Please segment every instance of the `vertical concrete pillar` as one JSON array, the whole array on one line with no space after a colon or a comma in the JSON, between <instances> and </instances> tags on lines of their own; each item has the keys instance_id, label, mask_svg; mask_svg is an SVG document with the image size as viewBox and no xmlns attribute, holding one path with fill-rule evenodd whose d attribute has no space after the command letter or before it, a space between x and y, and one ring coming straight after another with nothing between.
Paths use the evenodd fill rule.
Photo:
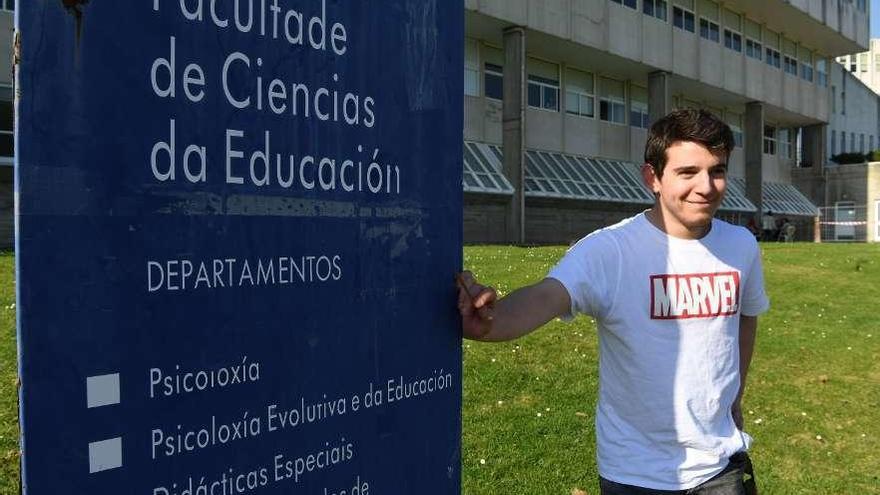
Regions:
<instances>
[{"instance_id":1,"label":"vertical concrete pillar","mask_svg":"<svg viewBox=\"0 0 880 495\"><path fill-rule=\"evenodd\" d=\"M671 85L671 74L660 71L649 73L648 88L648 104L649 120L651 125L658 120L667 114L672 110Z\"/></svg>"},{"instance_id":2,"label":"vertical concrete pillar","mask_svg":"<svg viewBox=\"0 0 880 495\"><path fill-rule=\"evenodd\" d=\"M746 188L746 196L757 208L755 219L757 225L761 225L761 216L763 212L762 195L762 170L763 136L764 121L763 106L760 102L751 102L746 104L744 139L745 172Z\"/></svg>"},{"instance_id":3,"label":"vertical concrete pillar","mask_svg":"<svg viewBox=\"0 0 880 495\"><path fill-rule=\"evenodd\" d=\"M502 140L504 173L515 189L506 213L506 240L511 243L520 244L525 243L524 215L525 217L524 199L525 130L526 126L527 88L525 28L516 26L504 29L503 100L502 104L503 130Z\"/></svg>"}]
</instances>

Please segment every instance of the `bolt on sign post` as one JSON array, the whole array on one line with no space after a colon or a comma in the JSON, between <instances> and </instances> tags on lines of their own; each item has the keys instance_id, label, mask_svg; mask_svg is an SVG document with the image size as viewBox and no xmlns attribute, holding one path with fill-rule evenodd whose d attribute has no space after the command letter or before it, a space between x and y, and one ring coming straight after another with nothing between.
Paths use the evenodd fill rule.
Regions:
<instances>
[{"instance_id":1,"label":"bolt on sign post","mask_svg":"<svg viewBox=\"0 0 880 495\"><path fill-rule=\"evenodd\" d=\"M139 1L27 0L18 3L16 210L23 490L26 495L136 493L157 495L238 494L454 494L460 486L461 347L453 275L461 267L463 6L461 0L143 0Z\"/></svg>"}]
</instances>

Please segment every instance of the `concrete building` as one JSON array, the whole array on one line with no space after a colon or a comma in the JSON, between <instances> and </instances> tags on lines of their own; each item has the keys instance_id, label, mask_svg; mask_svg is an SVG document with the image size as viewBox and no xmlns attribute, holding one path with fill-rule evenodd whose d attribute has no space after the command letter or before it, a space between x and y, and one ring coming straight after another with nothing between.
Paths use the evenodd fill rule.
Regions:
<instances>
[{"instance_id":1,"label":"concrete building","mask_svg":"<svg viewBox=\"0 0 880 495\"><path fill-rule=\"evenodd\" d=\"M831 64L831 101L827 134L827 158L842 153L865 153L880 147L880 96L863 81L841 64Z\"/></svg>"},{"instance_id":2,"label":"concrete building","mask_svg":"<svg viewBox=\"0 0 880 495\"><path fill-rule=\"evenodd\" d=\"M845 69L871 89L875 93L880 94L880 39L871 39L867 51L836 57L836 61Z\"/></svg>"},{"instance_id":3,"label":"concrete building","mask_svg":"<svg viewBox=\"0 0 880 495\"><path fill-rule=\"evenodd\" d=\"M742 224L765 209L799 218L805 225L812 222L816 207L792 185L792 169L809 165L809 174L821 177L827 155L827 130L832 104L829 70L833 57L868 48L868 9L865 0L728 1L722 4L703 0L466 0L464 168L466 242L564 243L646 208L653 199L637 178L648 124L672 109L691 106L709 109L730 123L738 144L730 158L731 188L719 215Z\"/></svg>"}]
</instances>

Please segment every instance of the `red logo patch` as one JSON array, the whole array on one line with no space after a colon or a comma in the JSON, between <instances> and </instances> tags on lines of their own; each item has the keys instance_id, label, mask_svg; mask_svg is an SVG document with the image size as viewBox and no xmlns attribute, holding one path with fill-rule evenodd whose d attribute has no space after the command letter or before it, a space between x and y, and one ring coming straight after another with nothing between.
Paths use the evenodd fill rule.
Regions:
<instances>
[{"instance_id":1,"label":"red logo patch","mask_svg":"<svg viewBox=\"0 0 880 495\"><path fill-rule=\"evenodd\" d=\"M678 275L674 274L650 275L651 296L650 309L651 319L673 319L706 318L736 314L739 308L740 281L739 272L726 272Z\"/></svg>"}]
</instances>

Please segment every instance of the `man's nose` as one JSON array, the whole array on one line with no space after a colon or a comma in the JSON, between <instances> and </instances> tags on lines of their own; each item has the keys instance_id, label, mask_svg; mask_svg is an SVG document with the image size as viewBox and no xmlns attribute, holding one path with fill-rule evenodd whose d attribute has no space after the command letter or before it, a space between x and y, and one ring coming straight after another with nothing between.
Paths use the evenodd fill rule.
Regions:
<instances>
[{"instance_id":1,"label":"man's nose","mask_svg":"<svg viewBox=\"0 0 880 495\"><path fill-rule=\"evenodd\" d=\"M698 174L698 182L695 188L695 192L704 196L709 196L713 195L717 193L717 188L714 179L711 174L712 173L705 172Z\"/></svg>"}]
</instances>

